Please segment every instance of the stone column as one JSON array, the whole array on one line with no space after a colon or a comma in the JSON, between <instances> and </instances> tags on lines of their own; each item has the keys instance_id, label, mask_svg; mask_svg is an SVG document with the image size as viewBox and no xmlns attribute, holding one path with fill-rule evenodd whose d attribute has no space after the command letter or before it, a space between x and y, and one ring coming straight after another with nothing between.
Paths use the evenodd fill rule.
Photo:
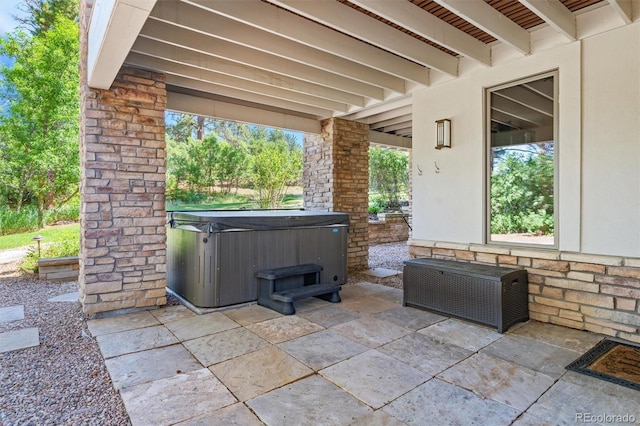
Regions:
<instances>
[{"instance_id":1,"label":"stone column","mask_svg":"<svg viewBox=\"0 0 640 426\"><path fill-rule=\"evenodd\" d=\"M369 246L368 235L368 170L369 128L367 124L336 118L322 120L321 135L305 135L304 146L305 151L303 180L305 209L314 210L344 212L350 215L348 246L348 268L351 270L368 269L368 250Z\"/></svg>"},{"instance_id":2,"label":"stone column","mask_svg":"<svg viewBox=\"0 0 640 426\"><path fill-rule=\"evenodd\" d=\"M86 69L87 37L87 20L90 15L90 8L85 1L81 1L81 65L80 69L81 109L80 149L81 153L81 240L79 290L84 312L89 315L112 311L142 308L165 304L166 239L165 218L165 139L164 112L166 108L166 92L164 75L133 68L123 67L109 90L96 90L88 87Z\"/></svg>"}]
</instances>

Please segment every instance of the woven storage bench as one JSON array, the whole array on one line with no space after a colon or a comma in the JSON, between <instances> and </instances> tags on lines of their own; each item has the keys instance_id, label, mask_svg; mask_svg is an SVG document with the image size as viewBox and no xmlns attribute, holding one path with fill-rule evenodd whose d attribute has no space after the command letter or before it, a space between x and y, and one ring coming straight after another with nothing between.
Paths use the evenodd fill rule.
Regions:
<instances>
[{"instance_id":1,"label":"woven storage bench","mask_svg":"<svg viewBox=\"0 0 640 426\"><path fill-rule=\"evenodd\" d=\"M483 265L451 261L420 258L406 261L403 272L404 295L403 304L421 308L495 327L501 334L515 323L528 320L528 280L526 271Z\"/></svg>"}]
</instances>

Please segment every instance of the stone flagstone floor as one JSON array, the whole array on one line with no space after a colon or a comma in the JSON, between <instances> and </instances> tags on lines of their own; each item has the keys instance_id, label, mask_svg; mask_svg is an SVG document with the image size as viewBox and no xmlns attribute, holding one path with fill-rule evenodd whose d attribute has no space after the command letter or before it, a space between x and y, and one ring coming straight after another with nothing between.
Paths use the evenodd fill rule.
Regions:
<instances>
[{"instance_id":1,"label":"stone flagstone floor","mask_svg":"<svg viewBox=\"0 0 640 426\"><path fill-rule=\"evenodd\" d=\"M532 321L516 325L503 335L493 329L403 306L401 290L369 283L343 286L342 303L332 304L313 298L296 303L296 315L286 317L256 304L198 316L183 306L171 306L156 310L88 321L89 329L97 339L115 387L120 391L133 425L204 425L219 424L258 425L448 425L506 425L573 424L601 416L626 416L635 423L640 421L639 392L565 370L565 366L596 344L603 336Z\"/></svg>"}]
</instances>

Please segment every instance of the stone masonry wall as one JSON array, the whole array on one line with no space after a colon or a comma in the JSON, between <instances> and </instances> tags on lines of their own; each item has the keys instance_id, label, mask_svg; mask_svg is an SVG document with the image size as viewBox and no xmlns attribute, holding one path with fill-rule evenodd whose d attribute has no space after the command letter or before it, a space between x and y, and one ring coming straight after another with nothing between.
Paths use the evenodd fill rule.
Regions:
<instances>
[{"instance_id":1,"label":"stone masonry wall","mask_svg":"<svg viewBox=\"0 0 640 426\"><path fill-rule=\"evenodd\" d=\"M166 92L164 75L132 68L123 67L109 90L94 90L87 86L86 64L87 42L87 21L91 11L83 0L81 4L81 123L80 140L81 162L81 242L79 288L84 312L88 315L124 309L141 308L165 304L166 239L165 218L165 139L164 112L166 108Z\"/></svg>"},{"instance_id":2,"label":"stone masonry wall","mask_svg":"<svg viewBox=\"0 0 640 426\"><path fill-rule=\"evenodd\" d=\"M369 146L368 135L368 125L337 118L322 120L322 130L319 136L306 135L304 146L305 154L303 178L305 209L345 212L350 215L348 246L348 269L353 270L368 268L368 151Z\"/></svg>"},{"instance_id":3,"label":"stone masonry wall","mask_svg":"<svg viewBox=\"0 0 640 426\"><path fill-rule=\"evenodd\" d=\"M388 213L379 215L379 221L370 221L368 231L369 241L369 245L383 244L385 243L400 242L407 241L410 235L409 228L402 214Z\"/></svg>"},{"instance_id":4,"label":"stone masonry wall","mask_svg":"<svg viewBox=\"0 0 640 426\"><path fill-rule=\"evenodd\" d=\"M586 330L640 343L640 259L556 251L423 241L410 241L410 257L428 257L466 262L473 262L515 268L523 268L528 271L529 285L529 312L532 319L582 330Z\"/></svg>"}]
</instances>

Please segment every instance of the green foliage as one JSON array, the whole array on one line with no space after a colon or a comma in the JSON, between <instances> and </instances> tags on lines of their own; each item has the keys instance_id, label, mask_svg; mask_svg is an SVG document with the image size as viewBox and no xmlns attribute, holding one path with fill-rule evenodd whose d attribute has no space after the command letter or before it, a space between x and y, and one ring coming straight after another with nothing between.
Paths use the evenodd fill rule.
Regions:
<instances>
[{"instance_id":1,"label":"green foliage","mask_svg":"<svg viewBox=\"0 0 640 426\"><path fill-rule=\"evenodd\" d=\"M45 243L55 242L79 238L79 224L71 224L46 228L33 232L15 234L0 236L0 250L29 246L36 246L36 243L31 239L38 235L45 237Z\"/></svg>"},{"instance_id":2,"label":"green foliage","mask_svg":"<svg viewBox=\"0 0 640 426\"><path fill-rule=\"evenodd\" d=\"M72 238L41 245L40 255L39 257L37 247L34 247L29 250L21 266L23 269L38 272L38 258L52 258L63 257L78 256L80 247L80 238L78 234L77 238Z\"/></svg>"},{"instance_id":3,"label":"green foliage","mask_svg":"<svg viewBox=\"0 0 640 426\"><path fill-rule=\"evenodd\" d=\"M491 233L496 234L521 233L532 233L546 235L553 235L554 229L554 166L553 149L543 149L536 152L525 152L513 150L501 153L495 163L491 179Z\"/></svg>"},{"instance_id":4,"label":"green foliage","mask_svg":"<svg viewBox=\"0 0 640 426\"><path fill-rule=\"evenodd\" d=\"M38 223L38 214L36 206L28 205L19 210L11 209L8 207L0 207L0 235L7 235L38 230L40 227ZM77 222L79 219L79 197L77 196L64 205L45 211L44 220L45 225L54 225L67 222Z\"/></svg>"},{"instance_id":5,"label":"green foliage","mask_svg":"<svg viewBox=\"0 0 640 426\"><path fill-rule=\"evenodd\" d=\"M275 208L282 202L285 189L287 185L293 185L298 181L302 171L302 150L296 146L293 150L284 138L268 140L255 140L251 142L253 181L258 192L258 202L261 208Z\"/></svg>"},{"instance_id":6,"label":"green foliage","mask_svg":"<svg viewBox=\"0 0 640 426\"><path fill-rule=\"evenodd\" d=\"M72 20L63 16L56 16L51 27L32 36L19 29L0 40L0 53L13 59L12 65L0 67L3 77L0 81L0 98L7 100L7 104L0 112L0 201L19 210L26 204L35 204L38 215L38 226L44 226L46 210L65 201L78 191L79 173L78 131L79 125L78 64L78 25Z\"/></svg>"},{"instance_id":7,"label":"green foliage","mask_svg":"<svg viewBox=\"0 0 640 426\"><path fill-rule=\"evenodd\" d=\"M253 187L257 192L258 203L260 207L275 207L281 204L286 186L301 184L303 152L292 134L277 130L209 118L204 119L186 114L168 114L167 137L167 199L185 204L208 203L218 190L221 194L237 193L240 187ZM192 137L201 132L205 133L201 140Z\"/></svg>"},{"instance_id":8,"label":"green foliage","mask_svg":"<svg viewBox=\"0 0 640 426\"><path fill-rule=\"evenodd\" d=\"M388 208L399 208L401 197L407 196L408 188L408 154L404 152L372 147L369 151L369 182L370 190L378 193L382 199L376 203L381 209Z\"/></svg>"},{"instance_id":9,"label":"green foliage","mask_svg":"<svg viewBox=\"0 0 640 426\"><path fill-rule=\"evenodd\" d=\"M72 21L77 21L79 10L78 0L22 0L21 10L25 12L25 18L16 17L21 24L30 29L32 34L38 34L50 30L55 23L57 17L62 16Z\"/></svg>"},{"instance_id":10,"label":"green foliage","mask_svg":"<svg viewBox=\"0 0 640 426\"><path fill-rule=\"evenodd\" d=\"M179 200L190 203L201 201L215 194L215 188L219 187L222 193L230 193L235 186L236 190L246 176L249 159L248 151L245 144L234 146L225 141L219 142L214 135L210 135L201 140L194 139L189 136L184 142L179 142L169 139L167 145L167 198L171 200Z\"/></svg>"}]
</instances>

